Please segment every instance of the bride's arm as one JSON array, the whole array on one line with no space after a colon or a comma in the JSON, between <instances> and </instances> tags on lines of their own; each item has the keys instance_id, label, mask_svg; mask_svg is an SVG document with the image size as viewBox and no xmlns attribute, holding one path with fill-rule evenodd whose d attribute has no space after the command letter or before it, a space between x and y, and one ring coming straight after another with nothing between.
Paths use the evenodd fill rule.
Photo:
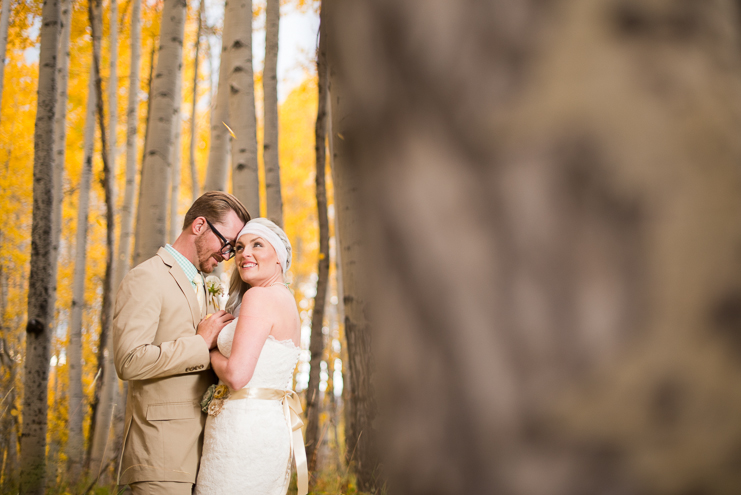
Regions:
<instances>
[{"instance_id":1,"label":"bride's arm","mask_svg":"<svg viewBox=\"0 0 741 495\"><path fill-rule=\"evenodd\" d=\"M267 289L260 287L253 287L244 294L232 346L232 350L229 358L224 357L218 350L211 351L211 364L218 377L233 390L243 388L252 377L256 364L265 342L270 334L273 324L273 317L275 306L274 295Z\"/></svg>"}]
</instances>

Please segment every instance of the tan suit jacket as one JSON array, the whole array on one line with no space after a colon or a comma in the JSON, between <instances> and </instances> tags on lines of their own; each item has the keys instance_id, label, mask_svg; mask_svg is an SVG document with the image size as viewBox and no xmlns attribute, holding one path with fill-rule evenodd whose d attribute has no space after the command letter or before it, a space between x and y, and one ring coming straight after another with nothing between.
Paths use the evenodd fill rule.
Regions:
<instances>
[{"instance_id":1,"label":"tan suit jacket","mask_svg":"<svg viewBox=\"0 0 741 495\"><path fill-rule=\"evenodd\" d=\"M143 481L162 481L195 482L202 446L205 417L200 410L200 401L204 392L217 379L210 369L209 350L203 338L196 334L196 327L206 313L199 306L194 289L181 268L170 254L162 247L155 256L136 267L127 274L117 292L113 321L113 342L116 371L121 379L129 381L126 408L124 439L118 474L118 484L126 484Z\"/></svg>"}]
</instances>

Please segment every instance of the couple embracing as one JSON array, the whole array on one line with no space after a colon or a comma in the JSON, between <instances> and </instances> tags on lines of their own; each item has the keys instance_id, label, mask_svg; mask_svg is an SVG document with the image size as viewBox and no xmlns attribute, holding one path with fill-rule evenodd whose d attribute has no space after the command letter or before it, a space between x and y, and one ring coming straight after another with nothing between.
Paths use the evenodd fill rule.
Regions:
<instances>
[{"instance_id":1,"label":"couple embracing","mask_svg":"<svg viewBox=\"0 0 741 495\"><path fill-rule=\"evenodd\" d=\"M186 214L182 232L174 243L159 249L156 255L131 270L121 283L116 298L113 325L114 361L119 378L128 381L124 438L117 483L130 486L133 494L239 494L244 493L285 495L290 477L292 453L297 465L299 494L306 492L305 452L301 435L300 402L291 388L293 371L299 357L300 320L292 294L284 283L284 276L291 262L291 246L284 232L274 223L261 218L251 220L246 208L233 196L220 192L208 192L196 200ZM203 274L211 273L220 262L234 257L236 265L230 281L226 310L208 314Z\"/></svg>"}]
</instances>

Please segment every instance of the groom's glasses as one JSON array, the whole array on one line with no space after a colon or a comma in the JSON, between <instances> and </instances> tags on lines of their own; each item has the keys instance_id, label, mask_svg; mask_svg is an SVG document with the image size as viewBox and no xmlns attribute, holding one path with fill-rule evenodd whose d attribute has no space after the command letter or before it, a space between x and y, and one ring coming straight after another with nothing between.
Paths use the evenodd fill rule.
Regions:
<instances>
[{"instance_id":1,"label":"groom's glasses","mask_svg":"<svg viewBox=\"0 0 741 495\"><path fill-rule=\"evenodd\" d=\"M227 240L214 226L209 220L204 218L212 231L219 239L222 244L222 247L220 253L224 259L225 262L232 258L235 254L235 250L230 241Z\"/></svg>"}]
</instances>

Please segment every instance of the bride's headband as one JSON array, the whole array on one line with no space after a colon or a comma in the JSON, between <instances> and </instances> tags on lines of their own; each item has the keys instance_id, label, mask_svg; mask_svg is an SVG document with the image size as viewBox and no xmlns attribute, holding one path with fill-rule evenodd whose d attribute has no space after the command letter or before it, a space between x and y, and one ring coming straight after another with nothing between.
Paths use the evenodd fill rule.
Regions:
<instances>
[{"instance_id":1,"label":"bride's headband","mask_svg":"<svg viewBox=\"0 0 741 495\"><path fill-rule=\"evenodd\" d=\"M253 220L249 221L239 233L237 239L241 238L244 234L254 234L261 237L272 245L276 252L282 269L284 274L286 273L287 253L286 247L277 234L267 227Z\"/></svg>"}]
</instances>

